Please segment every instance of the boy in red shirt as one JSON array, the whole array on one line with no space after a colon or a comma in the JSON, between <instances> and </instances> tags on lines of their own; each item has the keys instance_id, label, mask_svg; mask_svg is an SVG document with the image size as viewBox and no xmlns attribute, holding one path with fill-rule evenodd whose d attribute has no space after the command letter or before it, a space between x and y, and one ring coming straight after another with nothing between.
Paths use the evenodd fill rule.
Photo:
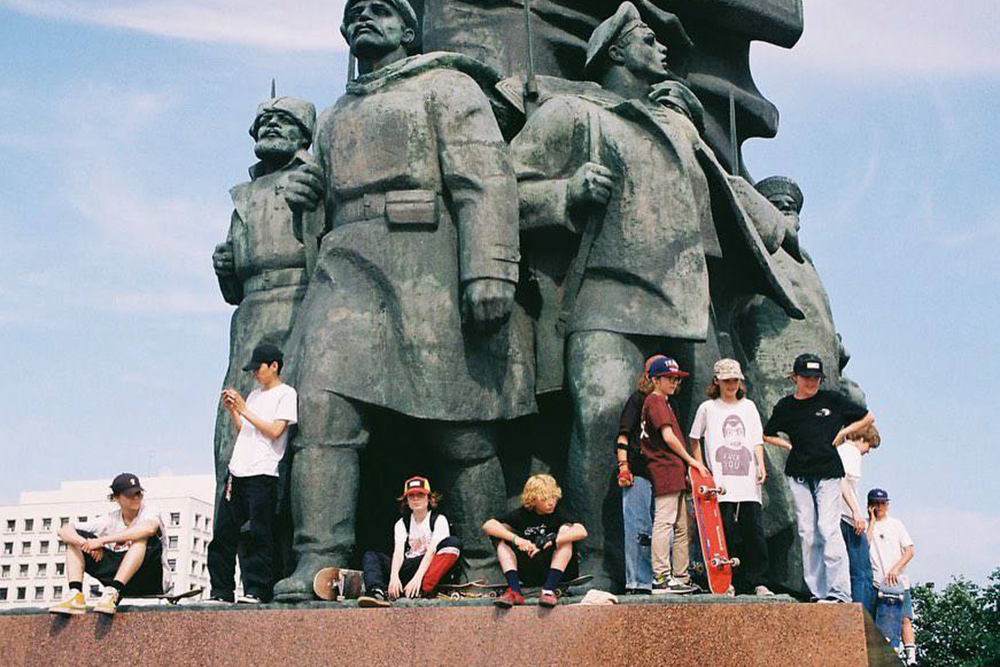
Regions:
<instances>
[{"instance_id":1,"label":"boy in red shirt","mask_svg":"<svg viewBox=\"0 0 1000 667\"><path fill-rule=\"evenodd\" d=\"M652 536L653 594L685 594L697 590L690 582L688 571L689 561L688 523L684 495L687 484L687 467L692 466L707 474L707 469L691 455L684 445L683 435L676 416L667 399L678 391L683 377L690 375L681 370L674 358L662 357L650 363L649 376L655 389L646 399L643 406L640 445L652 485L654 500L654 516Z\"/></svg>"}]
</instances>

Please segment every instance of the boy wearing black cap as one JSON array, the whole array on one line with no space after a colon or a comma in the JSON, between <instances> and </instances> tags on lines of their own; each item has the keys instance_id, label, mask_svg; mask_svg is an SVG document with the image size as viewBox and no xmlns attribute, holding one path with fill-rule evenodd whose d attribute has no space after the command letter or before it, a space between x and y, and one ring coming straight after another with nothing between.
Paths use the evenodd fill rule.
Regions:
<instances>
[{"instance_id":1,"label":"boy wearing black cap","mask_svg":"<svg viewBox=\"0 0 1000 667\"><path fill-rule=\"evenodd\" d=\"M851 402L839 392L819 389L824 376L822 360L816 354L802 354L795 359L791 376L797 391L777 402L764 429L764 442L791 450L785 470L796 507L796 515L802 552L804 580L814 599L827 602L850 602L851 590L847 550L839 527L841 511L841 481L845 473L836 447L847 438L868 427L875 419L870 412ZM787 434L789 441L779 437L779 433Z\"/></svg>"},{"instance_id":2,"label":"boy wearing black cap","mask_svg":"<svg viewBox=\"0 0 1000 667\"><path fill-rule=\"evenodd\" d=\"M246 595L239 602L255 603L269 599L274 581L273 570L274 552L273 531L279 463L284 455L288 438L288 427L297 422L297 396L295 390L280 380L283 358L282 351L273 345L263 344L255 348L244 371L252 373L259 386L245 400L234 388L223 389L222 402L238 435L228 467L229 475L218 511L212 540L208 548L208 566L211 584L211 601L234 602L235 581L234 576L238 547L245 523L249 525L248 543L239 556Z\"/></svg>"},{"instance_id":3,"label":"boy wearing black cap","mask_svg":"<svg viewBox=\"0 0 1000 667\"><path fill-rule=\"evenodd\" d=\"M137 476L130 473L121 473L112 481L109 499L118 504L118 508L90 522L63 525L57 533L60 540L66 544L66 570L69 592L63 601L49 608L50 613L65 615L84 614L87 610L82 587L85 572L104 584L102 596L94 608L94 612L111 615L116 613L118 603L123 595L154 595L163 593L170 588L170 571L166 564L164 551L165 529L161 517L142 502L144 492Z\"/></svg>"}]
</instances>

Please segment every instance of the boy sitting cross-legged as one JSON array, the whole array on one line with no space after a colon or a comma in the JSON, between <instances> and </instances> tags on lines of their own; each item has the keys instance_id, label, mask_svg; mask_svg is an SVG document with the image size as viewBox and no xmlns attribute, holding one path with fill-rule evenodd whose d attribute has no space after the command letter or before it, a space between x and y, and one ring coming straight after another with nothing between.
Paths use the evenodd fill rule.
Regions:
<instances>
[{"instance_id":1,"label":"boy sitting cross-legged","mask_svg":"<svg viewBox=\"0 0 1000 667\"><path fill-rule=\"evenodd\" d=\"M522 507L496 519L490 519L483 526L484 532L491 537L496 545L499 562L508 586L507 591L495 601L496 605L505 608L525 603L521 590L521 583L543 586L538 605L552 608L559 603L555 591L562 579L572 579L578 577L578 564L573 543L583 539L588 535L585 527L568 517L559 503L562 492L552 475L539 474L528 478L521 495Z\"/></svg>"}]
</instances>

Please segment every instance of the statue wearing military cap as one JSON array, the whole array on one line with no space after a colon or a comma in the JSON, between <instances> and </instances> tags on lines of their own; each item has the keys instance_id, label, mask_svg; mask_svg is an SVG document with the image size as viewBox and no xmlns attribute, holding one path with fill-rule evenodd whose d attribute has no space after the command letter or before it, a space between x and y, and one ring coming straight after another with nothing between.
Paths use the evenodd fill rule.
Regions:
<instances>
[{"instance_id":1,"label":"statue wearing military cap","mask_svg":"<svg viewBox=\"0 0 1000 667\"><path fill-rule=\"evenodd\" d=\"M316 114L311 102L291 97L273 97L259 105L250 133L255 141L255 153L259 161L250 168L250 181L236 185L229 191L234 205L227 240L215 248L213 261L222 294L227 303L237 306L231 321L229 365L223 385L246 395L254 388L253 376L241 370L256 346L266 342L285 349L292 327L292 323L305 295L307 282L307 266L316 255L323 222L322 211L294 215L284 198L289 173L305 160L312 160L306 152L310 145ZM215 429L215 456L218 490L224 486L235 437L228 415L220 402Z\"/></svg>"},{"instance_id":2,"label":"statue wearing military cap","mask_svg":"<svg viewBox=\"0 0 1000 667\"><path fill-rule=\"evenodd\" d=\"M299 394L299 430L293 441L292 500L297 568L275 588L279 601L311 599L313 575L324 566L349 566L355 544L362 451L398 458L415 451L420 461L434 461L429 475L444 495L444 509L464 547L471 577L487 575L495 565L495 551L479 527L504 509L505 489L496 449L503 422L535 411L529 338L511 315L519 262L516 183L507 148L480 82L491 88L500 77L469 57L443 53L412 55L417 37L415 14L406 0L353 0L347 3L341 31L357 61L359 74L341 98L320 116L314 140L318 166L299 169L288 201L305 210L318 201L325 201L328 226L291 352L299 356L298 372L291 380Z\"/></svg>"},{"instance_id":3,"label":"statue wearing military cap","mask_svg":"<svg viewBox=\"0 0 1000 667\"><path fill-rule=\"evenodd\" d=\"M512 144L520 195L524 249L544 297L537 332L539 382L564 382L572 403L573 414L565 489L571 511L587 526L589 538L582 546L585 569L603 585L618 568L605 561L605 547L614 552L614 541L605 536L605 509L619 490L608 483L614 478L608 444L617 437L619 412L633 390L646 358L658 353L668 354L697 376L690 385L707 382L718 354L711 319L708 257L740 258L746 268L744 279L767 292L792 311L797 311L770 267L768 250L744 207L745 190L762 206L774 210L746 183L733 184L699 134L700 105L668 63L673 52L658 40L648 21L671 22L670 16L644 2L645 13L626 1L593 31L587 47L586 70L593 83L565 84L543 99ZM683 419L693 395L689 388L679 396Z\"/></svg>"}]
</instances>

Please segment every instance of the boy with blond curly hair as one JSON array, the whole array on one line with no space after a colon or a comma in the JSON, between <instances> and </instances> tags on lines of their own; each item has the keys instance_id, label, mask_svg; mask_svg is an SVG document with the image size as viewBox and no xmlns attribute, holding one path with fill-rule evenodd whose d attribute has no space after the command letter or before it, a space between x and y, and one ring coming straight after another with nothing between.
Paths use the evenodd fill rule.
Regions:
<instances>
[{"instance_id":1,"label":"boy with blond curly hair","mask_svg":"<svg viewBox=\"0 0 1000 667\"><path fill-rule=\"evenodd\" d=\"M508 585L507 591L494 602L498 607L507 608L525 603L520 584L543 586L538 605L545 607L554 607L559 603L555 591L561 580L577 578L579 570L574 543L587 537L586 528L568 516L559 502L563 492L553 477L545 473L528 478L521 495L522 507L497 518L488 520L483 526L484 532L493 539L503 573Z\"/></svg>"}]
</instances>

